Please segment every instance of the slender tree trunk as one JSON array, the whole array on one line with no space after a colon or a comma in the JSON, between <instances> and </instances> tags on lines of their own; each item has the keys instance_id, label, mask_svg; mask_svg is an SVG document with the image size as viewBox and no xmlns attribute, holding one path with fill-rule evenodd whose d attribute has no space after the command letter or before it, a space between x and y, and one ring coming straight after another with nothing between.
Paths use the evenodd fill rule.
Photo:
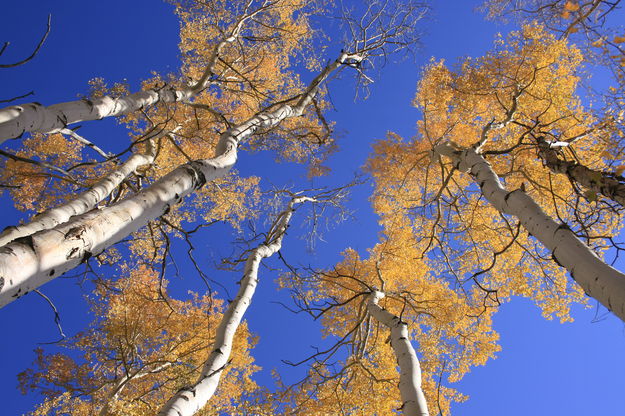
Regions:
<instances>
[{"instance_id":1,"label":"slender tree trunk","mask_svg":"<svg viewBox=\"0 0 625 416\"><path fill-rule=\"evenodd\" d=\"M216 338L210 354L203 367L202 373L195 385L180 390L170 399L159 413L159 416L191 416L206 405L217 389L220 377L228 363L236 331L247 309L250 304L258 282L258 270L262 259L270 257L281 249L283 239L296 204L315 200L305 197L295 197L290 202L286 210L279 214L271 229L265 242L254 249L248 257L245 265L243 278L240 283L240 288L235 298L229 305L216 331Z\"/></svg>"},{"instance_id":2,"label":"slender tree trunk","mask_svg":"<svg viewBox=\"0 0 625 416\"><path fill-rule=\"evenodd\" d=\"M110 407L112 403L116 401L124 389L128 382L139 379L151 374L160 372L173 365L173 362L167 362L152 369L148 368L144 368L135 372L131 375L126 375L117 380L109 395L109 397L100 410L98 414L100 416L105 416L109 415Z\"/></svg>"},{"instance_id":3,"label":"slender tree trunk","mask_svg":"<svg viewBox=\"0 0 625 416\"><path fill-rule=\"evenodd\" d=\"M0 110L0 143L10 139L21 137L25 132L42 133L53 133L62 131L69 125L83 121L98 120L107 117L120 116L144 109L159 103L186 102L211 84L211 79L216 73L216 67L224 48L236 41L245 23L270 6L264 5L258 9L244 14L236 21L228 34L219 42L215 46L210 56L205 70L200 79L191 86L180 88L169 84L156 88L149 89L125 96L116 98L105 96L92 100L84 99L45 106L38 103L31 103L7 107Z\"/></svg>"},{"instance_id":4,"label":"slender tree trunk","mask_svg":"<svg viewBox=\"0 0 625 416\"><path fill-rule=\"evenodd\" d=\"M428 416L429 413L425 396L421 387L422 374L419 362L414 349L411 344L408 333L407 324L401 320L398 316L392 314L378 305L379 300L385 297L385 294L379 291L375 291L370 294L367 306L370 314L381 323L391 329L391 345L395 353L398 364L400 368L400 375L399 388L402 400L401 410L405 416Z\"/></svg>"},{"instance_id":5,"label":"slender tree trunk","mask_svg":"<svg viewBox=\"0 0 625 416\"><path fill-rule=\"evenodd\" d=\"M479 185L485 198L500 212L517 217L526 230L551 251L556 262L567 269L573 278L587 294L597 300L621 319L625 321L625 275L605 263L564 224L559 224L549 217L536 203L531 197L521 190L509 191L503 187L498 177L484 157L472 148L458 150L448 144L442 144L435 147L434 152L450 158L459 170L470 173Z\"/></svg>"},{"instance_id":6,"label":"slender tree trunk","mask_svg":"<svg viewBox=\"0 0 625 416\"><path fill-rule=\"evenodd\" d=\"M154 142L158 137L148 140L148 147L145 153L138 153L133 155L123 164L104 177L91 188L69 202L53 208L35 216L30 223L6 228L0 235L0 247L18 238L28 236L38 231L49 229L66 222L73 216L80 215L93 209L116 189L128 176L136 171L140 166L152 164L156 153L156 147ZM172 131L177 131L179 127Z\"/></svg>"},{"instance_id":7,"label":"slender tree trunk","mask_svg":"<svg viewBox=\"0 0 625 416\"><path fill-rule=\"evenodd\" d=\"M616 202L622 206L625 206L625 184L612 174L601 171L591 169L583 165L570 161L561 160L556 149L554 149L544 138L539 138L538 144L539 148L539 155L545 164L552 172L566 175L572 181L597 194L600 194Z\"/></svg>"},{"instance_id":8,"label":"slender tree trunk","mask_svg":"<svg viewBox=\"0 0 625 416\"><path fill-rule=\"evenodd\" d=\"M224 176L237 161L237 145L260 128L273 128L286 118L300 116L311 101L322 83L345 62L359 58L343 53L336 61L329 63L311 83L293 107L285 102L257 114L245 122L225 132L221 137L216 150L217 156L211 159L197 160L180 166L146 189L112 206L90 211L52 229L44 230L25 237L19 238L0 248L0 308L58 276L88 260L92 255L96 255L112 245L120 241L152 220L168 212L171 206L181 202L184 197L208 182Z\"/></svg>"}]
</instances>

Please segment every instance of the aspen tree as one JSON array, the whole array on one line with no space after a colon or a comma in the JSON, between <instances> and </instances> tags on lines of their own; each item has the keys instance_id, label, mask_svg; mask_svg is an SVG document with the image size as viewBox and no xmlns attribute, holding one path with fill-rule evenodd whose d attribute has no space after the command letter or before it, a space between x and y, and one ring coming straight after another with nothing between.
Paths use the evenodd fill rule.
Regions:
<instances>
[{"instance_id":1,"label":"aspen tree","mask_svg":"<svg viewBox=\"0 0 625 416\"><path fill-rule=\"evenodd\" d=\"M236 297L228 306L216 331L216 339L211 348L211 352L203 367L201 376L196 383L177 392L160 411L158 415L177 416L193 415L207 404L217 389L221 375L229 363L234 337L246 311L252 300L258 281L258 270L262 260L272 256L281 249L283 239L296 206L305 202L317 202L314 198L303 196L294 196L289 203L284 211L280 212L271 227L264 242L252 250L246 261L239 290Z\"/></svg>"},{"instance_id":2,"label":"aspen tree","mask_svg":"<svg viewBox=\"0 0 625 416\"><path fill-rule=\"evenodd\" d=\"M157 271L145 266L134 268L125 263L117 280L100 280L90 297L90 307L94 317L88 329L63 340L53 352L46 352L43 347L37 349L33 367L17 375L23 393L40 393L43 397L41 403L33 410L32 415L71 414L75 416L112 415L138 416L155 413L182 386L193 383L199 375L204 362L216 337L216 329L223 315L225 303L216 296L191 294L190 299L182 300L171 297L167 291L168 281L160 279ZM252 394L258 387L250 376L259 369L250 354L255 342L246 325L242 323L238 329L227 368L221 378L222 389L215 394L205 414L216 415L235 412L244 395Z\"/></svg>"},{"instance_id":3,"label":"aspen tree","mask_svg":"<svg viewBox=\"0 0 625 416\"><path fill-rule=\"evenodd\" d=\"M448 144L444 143L436 146L434 150L436 154L450 158L460 172L469 172L479 186L484 197L501 213L516 216L527 231L553 253L553 258L558 264L567 269L573 278L584 290L588 295L594 298L620 318L625 321L625 275L608 265L575 235L568 226L558 223L545 214L538 204L522 190L509 191L502 186L499 178L484 158L473 149L456 150Z\"/></svg>"},{"instance_id":4,"label":"aspen tree","mask_svg":"<svg viewBox=\"0 0 625 416\"><path fill-rule=\"evenodd\" d=\"M345 250L342 261L330 269L286 274L280 279L281 286L292 291L297 311L305 312L321 322L326 342L308 357L305 353L293 354L298 361L287 361L293 365L310 364L307 379L295 386L284 387L278 394L288 410L303 415L330 415L353 412L367 414L391 414L400 410L405 399L402 389L407 386L406 369L395 353L392 335L390 345L386 323L377 324L375 316L369 313L372 296L378 287L386 294L384 310L407 323L396 328L404 327L409 338L419 341L415 348L421 362L422 381L421 386L431 413L449 414L452 403L466 401L466 397L451 384L462 379L473 366L485 364L499 350L497 333L493 330L491 318L495 308L484 308L481 303L482 293L477 288L464 293L457 291L419 256L423 243L415 244L408 222L398 220L392 230L362 258L352 249ZM402 369L397 370L398 359Z\"/></svg>"},{"instance_id":5,"label":"aspen tree","mask_svg":"<svg viewBox=\"0 0 625 416\"><path fill-rule=\"evenodd\" d=\"M120 116L146 109L158 103L188 102L211 85L217 83L220 75L220 62L223 58L224 49L238 40L241 33L249 22L267 10L275 7L278 2L264 1L257 5L252 1L248 1L240 14L236 17L221 39L216 42L207 58L204 70L199 78L188 85L178 85L170 83L147 89L133 94L116 97L106 95L92 99L84 99L45 106L38 103L30 103L0 109L0 142L20 137L25 133L51 133L60 132L68 126L83 121L98 120L108 117Z\"/></svg>"},{"instance_id":6,"label":"aspen tree","mask_svg":"<svg viewBox=\"0 0 625 416\"><path fill-rule=\"evenodd\" d=\"M423 254L434 265L445 271L461 291L473 284L484 292L484 306L496 308L511 295L528 296L538 303L546 316L555 315L567 321L569 304L583 300L583 292L593 297L624 319L625 277L598 257L621 226L612 201L594 193L602 184L601 180L570 182L570 172L553 172L556 161L545 162L547 144L557 146L564 142L575 148L576 160L584 161L593 172L607 172L609 168L603 154L610 147L603 124L582 106L576 94L579 78L576 72L584 57L576 47L550 34L539 25L529 25L505 39L497 38L494 49L481 58L465 59L454 71L441 62L432 62L423 74L414 103L424 114L418 125L418 138L408 142L393 134L378 143L368 166L378 182L375 203L386 227L391 227L398 216L406 216L412 222L416 241L426 242ZM571 285L559 265L564 266L581 286ZM609 197L619 193L605 188Z\"/></svg>"}]
</instances>

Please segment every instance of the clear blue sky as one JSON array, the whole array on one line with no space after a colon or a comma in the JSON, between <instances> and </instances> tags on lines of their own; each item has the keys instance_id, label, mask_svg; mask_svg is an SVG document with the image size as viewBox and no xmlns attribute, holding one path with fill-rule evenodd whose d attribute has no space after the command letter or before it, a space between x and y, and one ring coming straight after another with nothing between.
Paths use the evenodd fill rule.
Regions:
<instances>
[{"instance_id":1,"label":"clear blue sky","mask_svg":"<svg viewBox=\"0 0 625 416\"><path fill-rule=\"evenodd\" d=\"M542 319L537 308L525 301L515 300L502 308L495 321L503 349L498 359L472 372L459 385L460 390L471 395L469 402L455 407L455 415L550 415L625 414L625 325L612 316L593 324L594 310L575 309L576 323L563 325ZM25 56L43 31L48 12L53 14L51 35L38 56L25 66L0 71L0 100L34 90L36 94L31 100L47 104L74 99L78 94L85 93L88 79L101 76L112 82L127 79L134 88L153 71L164 72L177 70L178 24L169 6L157 0L90 2L75 0L33 0L5 3L0 19L0 42L11 40L11 46L0 59L0 64ZM410 105L421 67L431 56L442 57L451 62L462 56L479 56L490 48L495 33L508 29L485 21L481 15L473 12L476 1L439 1L433 3L434 13L422 26L427 32L416 60L387 66L374 86L369 101L355 103L349 80L335 82L330 86L336 110L329 114L344 135L339 143L342 149L331 161L333 175L317 184L340 184L365 162L373 140L382 138L389 129L408 137L412 135L418 114ZM47 304L32 294L0 311L0 397L4 398L1 414L14 415L31 409L35 398L21 396L16 389L16 374L29 366L37 343L56 340L57 333ZM261 285L248 315L252 330L261 337L255 353L258 362L265 370L258 376L259 382L270 383L269 371L275 367L285 369L279 359L297 360L307 352L310 345L319 343L314 324L304 323L272 302L285 299L287 294L276 294L272 282L277 276L266 270L261 274ZM303 242L290 235L283 253L291 262L321 266L334 264L345 247L352 247L363 253L376 242L378 227L367 200L369 188L363 187L355 192L351 205L356 211L355 219L329 230L315 253L307 253ZM69 336L81 329L89 319L77 279L57 279L42 290L54 300L61 313L64 329ZM255 154L241 156L239 167L241 175L261 175L267 184L284 185L286 176L295 184L305 184L301 167L289 165L274 166L271 155ZM82 132L97 143L112 147L125 141L122 130L108 122L83 123ZM204 241L197 245L207 267L222 254L230 253L230 246L217 246ZM3 226L13 224L20 218L3 198L0 202ZM221 273L215 276L231 286L240 276ZM183 287L201 290L198 278L188 277ZM283 328L292 323L298 332L284 333ZM329 53L337 53L341 46L330 46ZM226 230L221 230L230 239L235 237Z\"/></svg>"}]
</instances>

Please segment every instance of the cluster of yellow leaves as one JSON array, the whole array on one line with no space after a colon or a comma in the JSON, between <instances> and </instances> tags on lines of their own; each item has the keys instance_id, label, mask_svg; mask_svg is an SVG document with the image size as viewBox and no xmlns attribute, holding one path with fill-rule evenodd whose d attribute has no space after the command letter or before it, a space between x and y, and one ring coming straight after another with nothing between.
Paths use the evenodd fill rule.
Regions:
<instances>
[{"instance_id":1,"label":"cluster of yellow leaves","mask_svg":"<svg viewBox=\"0 0 625 416\"><path fill-rule=\"evenodd\" d=\"M482 365L499 350L497 333L492 330L491 309L482 307L479 291L470 290L465 294L458 293L444 280L430 270L426 262L419 259L419 250L415 247L409 224L405 223L397 227L394 237L385 239L371 250L367 259L361 259L355 251L347 250L342 261L332 270L318 275L315 280L298 289L300 293L305 293L307 304L324 308L332 304L322 315L324 333L331 340L341 339L348 341L347 357L341 362L343 370L337 371L335 366L315 365L311 371L309 380L289 398L292 407L301 415L318 415L351 414L383 415L392 414L401 404L398 383L397 359L388 341L389 329L367 315L366 303L371 288L382 288L388 296L381 305L407 322L410 336L416 346L423 373L423 387L431 409L439 409L447 415L451 403L465 400L465 396L447 385L460 380L473 366ZM291 277L287 276L282 279L283 286L294 285Z\"/></svg>"},{"instance_id":2,"label":"cluster of yellow leaves","mask_svg":"<svg viewBox=\"0 0 625 416\"><path fill-rule=\"evenodd\" d=\"M564 19L570 19L571 17L571 13L574 12L578 11L580 9L579 5L575 2L567 1L564 5L563 11L562 12L560 16Z\"/></svg>"},{"instance_id":3,"label":"cluster of yellow leaves","mask_svg":"<svg viewBox=\"0 0 625 416\"><path fill-rule=\"evenodd\" d=\"M17 185L19 187L11 189L11 194L16 208L25 211L41 212L48 208L68 199L79 185L74 179L80 180L83 176L75 171L70 176L43 166L7 158L2 164L0 171L0 182ZM82 145L57 133L44 138L38 134L23 140L21 147L14 155L39 162L44 162L62 169L70 168L82 159Z\"/></svg>"},{"instance_id":4,"label":"cluster of yellow leaves","mask_svg":"<svg viewBox=\"0 0 625 416\"><path fill-rule=\"evenodd\" d=\"M625 41L625 37L620 26L611 26L609 22L615 22L614 14L618 9L611 1L601 0L585 2L574 0L520 0L512 2L507 0L486 0L483 7L489 18L499 18L512 15L526 22L536 21L548 27L557 34L566 37L573 37L578 46L587 54L589 66L592 70L598 66L603 66L611 72L617 84L618 95L621 100L625 93L625 50L619 45ZM609 103L604 110L609 109Z\"/></svg>"},{"instance_id":5,"label":"cluster of yellow leaves","mask_svg":"<svg viewBox=\"0 0 625 416\"><path fill-rule=\"evenodd\" d=\"M111 87L108 86L106 80L101 77L97 77L88 81L89 89L89 97L93 99L96 98L100 98L104 96L109 96L115 98L127 95L131 92L127 82L120 82L116 83Z\"/></svg>"},{"instance_id":6,"label":"cluster of yellow leaves","mask_svg":"<svg viewBox=\"0 0 625 416\"><path fill-rule=\"evenodd\" d=\"M100 413L110 415L138 415L155 414L162 405L182 387L196 382L204 361L208 356L221 316L222 302L214 297L193 295L192 301L181 301L169 298L166 292L166 281L159 282L158 272L142 267L127 271L127 276L114 282L100 282L91 300L93 313L97 317L89 330L63 341L63 346L75 351L69 354L58 353L48 355L38 348L35 367L20 374L19 379L23 391L35 390L43 394L46 400L31 414L36 415L58 414L91 415ZM238 330L229 364L222 376L216 395L200 414L207 415L232 414L243 396L254 392L257 387L250 377L258 369L249 354L255 342L244 323Z\"/></svg>"}]
</instances>

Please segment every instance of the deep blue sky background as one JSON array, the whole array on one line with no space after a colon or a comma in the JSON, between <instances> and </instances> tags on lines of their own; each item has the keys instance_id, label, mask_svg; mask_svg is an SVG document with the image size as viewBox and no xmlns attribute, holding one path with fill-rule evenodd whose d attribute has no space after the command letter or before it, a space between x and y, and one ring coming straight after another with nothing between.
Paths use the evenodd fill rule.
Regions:
<instances>
[{"instance_id":1,"label":"deep blue sky background","mask_svg":"<svg viewBox=\"0 0 625 416\"><path fill-rule=\"evenodd\" d=\"M151 72L177 71L178 23L169 6L157 0L90 2L78 0L33 0L3 4L0 16L0 42L11 40L11 46L0 59L0 63L12 62L29 54L44 30L47 13L52 13L52 32L38 56L25 66L0 71L0 100L34 90L36 94L31 100L47 104L70 100L87 91L87 80L100 76L111 82L127 79L134 90ZM516 300L503 306L495 321L503 349L498 359L476 369L459 384L460 391L472 395L468 403L455 406L455 415L548 415L625 414L625 326L613 315L593 324L594 310L575 309L576 323L563 325L542 319L537 308L526 301ZM372 142L391 130L408 137L413 134L418 112L410 106L422 65L433 55L451 62L463 56L479 56L490 48L495 34L509 29L484 20L482 15L473 11L477 1L434 1L433 14L422 26L426 32L415 62L409 60L385 68L372 88L370 100L353 103L352 83L348 79L332 81L331 90L336 110L329 114L343 134L340 152L331 159L332 177L316 181L315 185L340 184L365 162ZM38 342L50 342L58 338L48 305L33 293L0 311L0 393L3 415L20 414L30 409L37 398L17 393L16 374L31 365ZM261 337L254 356L264 369L258 376L259 383L271 384L270 369L278 367L291 382L302 372L286 370L280 359L298 360L310 352L309 345L321 343L315 325L293 315L271 302L286 299L286 294L276 294L273 281L278 275L265 269L255 300L247 315L253 331ZM347 246L364 253L375 244L379 229L367 199L370 189L366 185L355 191L350 206L355 212L354 219L331 228L312 254L296 236L306 231L297 224L285 242L284 255L293 263L320 267L334 264ZM89 290L78 285L79 279L57 279L42 289L58 306L66 334L73 335L91 319L81 296ZM276 167L270 154L243 154L238 167L242 175L261 175L264 184L309 186L300 167L284 164ZM233 240L237 235L224 227L204 232L198 243L198 256L209 271L214 261L231 252L231 247L220 242ZM82 134L110 150L127 142L123 132L113 121L83 123ZM2 227L16 223L21 216L13 211L5 197L0 200ZM199 278L189 271L176 285L179 291L202 290ZM235 273L216 273L212 276L230 286L241 277ZM341 47L340 43L329 47L328 53L336 54Z\"/></svg>"}]
</instances>

